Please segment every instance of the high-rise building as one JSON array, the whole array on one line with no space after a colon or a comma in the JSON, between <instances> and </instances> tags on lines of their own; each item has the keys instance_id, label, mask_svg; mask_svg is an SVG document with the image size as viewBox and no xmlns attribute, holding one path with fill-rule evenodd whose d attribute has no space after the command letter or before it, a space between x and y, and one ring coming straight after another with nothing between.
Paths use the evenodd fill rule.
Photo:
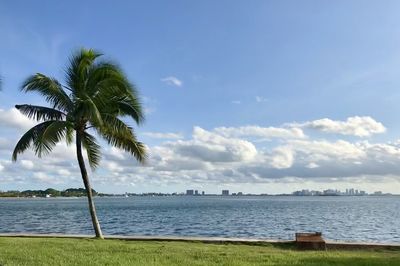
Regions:
<instances>
[{"instance_id":1,"label":"high-rise building","mask_svg":"<svg viewBox=\"0 0 400 266\"><path fill-rule=\"evenodd\" d=\"M194 193L197 197L199 195L198 190L195 190Z\"/></svg>"},{"instance_id":2,"label":"high-rise building","mask_svg":"<svg viewBox=\"0 0 400 266\"><path fill-rule=\"evenodd\" d=\"M186 190L186 195L194 195L194 190Z\"/></svg>"},{"instance_id":3,"label":"high-rise building","mask_svg":"<svg viewBox=\"0 0 400 266\"><path fill-rule=\"evenodd\" d=\"M228 196L229 194L229 190L222 190L222 195L224 196Z\"/></svg>"},{"instance_id":4,"label":"high-rise building","mask_svg":"<svg viewBox=\"0 0 400 266\"><path fill-rule=\"evenodd\" d=\"M202 195L204 196L205 195L205 191L202 191Z\"/></svg>"}]
</instances>

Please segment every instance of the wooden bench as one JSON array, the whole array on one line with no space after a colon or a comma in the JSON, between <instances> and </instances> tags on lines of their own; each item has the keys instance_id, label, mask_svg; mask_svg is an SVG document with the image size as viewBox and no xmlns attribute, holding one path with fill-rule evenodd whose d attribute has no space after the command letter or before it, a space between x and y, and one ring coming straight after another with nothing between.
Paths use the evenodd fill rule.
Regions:
<instances>
[{"instance_id":1,"label":"wooden bench","mask_svg":"<svg viewBox=\"0 0 400 266\"><path fill-rule=\"evenodd\" d=\"M316 232L314 233L296 233L296 246L298 249L305 250L326 250L326 244L323 238L322 237L322 233L320 232Z\"/></svg>"}]
</instances>

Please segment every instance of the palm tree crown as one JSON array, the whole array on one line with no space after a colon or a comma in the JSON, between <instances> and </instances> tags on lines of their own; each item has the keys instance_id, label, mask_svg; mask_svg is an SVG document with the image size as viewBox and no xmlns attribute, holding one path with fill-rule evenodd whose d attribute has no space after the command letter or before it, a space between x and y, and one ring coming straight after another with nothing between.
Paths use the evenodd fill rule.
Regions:
<instances>
[{"instance_id":1,"label":"palm tree crown","mask_svg":"<svg viewBox=\"0 0 400 266\"><path fill-rule=\"evenodd\" d=\"M122 149L133 154L138 161L144 162L146 155L145 145L137 140L132 128L119 118L129 116L139 125L145 120L135 87L128 80L120 68L115 63L99 60L101 54L91 50L82 49L71 57L66 73L66 85L63 85L55 79L38 73L27 78L22 87L22 91L27 92L35 91L40 93L52 107L46 107L30 105L16 105L17 109L30 118L41 122L26 132L17 144L12 155L13 161L17 160L17 156L33 145L34 151L39 157L50 152L57 143L64 139L70 144L73 140L73 133L80 137L83 145L87 152L89 165L93 168L97 167L101 158L100 147L95 137L89 133L89 129L93 130L111 145Z\"/></svg>"},{"instance_id":2,"label":"palm tree crown","mask_svg":"<svg viewBox=\"0 0 400 266\"><path fill-rule=\"evenodd\" d=\"M89 180L82 154L82 145L86 150L89 164L93 170L98 166L101 158L100 146L92 132L96 133L111 145L131 153L140 162L144 162L146 158L146 148L144 144L138 141L132 128L123 121L121 117L131 117L139 126L144 120L144 116L137 92L133 84L129 82L122 70L115 63L98 59L102 54L90 49L81 49L71 57L66 73L66 81L65 86L53 78L38 73L27 78L22 87L22 91L27 92L35 91L42 95L51 106L47 107L24 104L15 106L18 110L30 118L41 122L29 130L23 135L16 145L12 157L15 162L19 154L32 147L36 155L40 157L50 152L57 143L65 139L67 144L71 144L75 139L77 151L77 157L83 181L88 195L89 207L94 229L97 237L103 238L96 214Z\"/></svg>"}]
</instances>

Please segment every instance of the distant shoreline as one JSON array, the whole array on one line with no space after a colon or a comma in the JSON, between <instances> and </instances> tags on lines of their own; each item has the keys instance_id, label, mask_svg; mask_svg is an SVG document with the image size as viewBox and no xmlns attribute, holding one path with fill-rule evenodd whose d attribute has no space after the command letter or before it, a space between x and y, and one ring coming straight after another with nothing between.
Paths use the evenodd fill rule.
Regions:
<instances>
[{"instance_id":1,"label":"distant shoreline","mask_svg":"<svg viewBox=\"0 0 400 266\"><path fill-rule=\"evenodd\" d=\"M157 195L144 195L140 194L130 195L129 193L128 197L190 197L194 198L209 197L216 197L233 198L256 197L301 197L305 198L316 197L355 197L353 198L387 197L400 196L400 194L394 194L372 195L303 195L281 194L253 194L239 195L241 196L235 195L221 195L217 194L195 195L173 195L169 194ZM38 196L34 197L30 196L4 196L0 195L0 199L20 199L18 198L25 199L39 199L60 198L71 199L86 198L86 195L78 196L52 196L48 197L42 196ZM125 194L114 194L110 195L99 195L93 197L97 198L126 198Z\"/></svg>"}]
</instances>

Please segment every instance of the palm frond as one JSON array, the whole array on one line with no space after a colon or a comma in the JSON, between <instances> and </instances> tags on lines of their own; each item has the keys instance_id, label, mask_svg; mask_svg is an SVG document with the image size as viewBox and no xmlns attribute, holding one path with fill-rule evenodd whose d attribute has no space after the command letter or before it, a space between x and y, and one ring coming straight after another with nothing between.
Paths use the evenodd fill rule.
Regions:
<instances>
[{"instance_id":1,"label":"palm frond","mask_svg":"<svg viewBox=\"0 0 400 266\"><path fill-rule=\"evenodd\" d=\"M123 121L114 115L108 114L102 114L103 120L106 125L107 130L112 130L112 131L117 133L118 134L131 134L132 130L133 129L129 126Z\"/></svg>"},{"instance_id":2,"label":"palm frond","mask_svg":"<svg viewBox=\"0 0 400 266\"><path fill-rule=\"evenodd\" d=\"M51 150L51 145L47 142L54 142L54 139L60 138L62 134L58 132L61 131L66 127L69 127L69 124L65 124L68 122L62 121L56 121L50 120L52 121L46 121L39 124L33 127L24 134L18 142L15 147L12 156L12 160L15 161L17 160L17 156L25 151L30 148L33 144L35 149L35 153L39 153L37 152L44 149L42 148L37 148L44 142L46 147ZM50 135L55 133L55 137ZM47 129L50 127L50 130Z\"/></svg>"},{"instance_id":3,"label":"palm frond","mask_svg":"<svg viewBox=\"0 0 400 266\"><path fill-rule=\"evenodd\" d=\"M37 138L38 132L42 131L51 121L46 121L35 126L28 130L20 139L16 145L13 152L12 156L12 160L16 162L18 154L22 153L28 149L29 149L35 139Z\"/></svg>"},{"instance_id":4,"label":"palm frond","mask_svg":"<svg viewBox=\"0 0 400 266\"><path fill-rule=\"evenodd\" d=\"M71 56L69 61L70 61L66 71L66 78L67 84L72 90L74 95L79 98L85 90L86 83L88 72L88 70L93 63L98 57L102 55L102 54L92 49L86 49L82 48Z\"/></svg>"},{"instance_id":5,"label":"palm frond","mask_svg":"<svg viewBox=\"0 0 400 266\"><path fill-rule=\"evenodd\" d=\"M74 135L74 129L72 125L74 124L70 123L71 126L67 127L66 130L66 134L65 136L67 145L69 145L73 143Z\"/></svg>"},{"instance_id":6,"label":"palm frond","mask_svg":"<svg viewBox=\"0 0 400 266\"><path fill-rule=\"evenodd\" d=\"M145 119L144 114L141 103L140 102L137 98L125 98L118 101L117 102L118 109L119 113L119 115L125 116L125 115L129 116L139 125L143 123Z\"/></svg>"},{"instance_id":7,"label":"palm frond","mask_svg":"<svg viewBox=\"0 0 400 266\"><path fill-rule=\"evenodd\" d=\"M128 127L123 130L118 131L111 127L107 126L103 126L102 128L98 129L98 134L102 137L107 141L109 145L116 147L132 154L139 162L144 163L147 158L147 151L146 146L142 143L138 141L132 129ZM108 124L103 124L106 125Z\"/></svg>"},{"instance_id":8,"label":"palm frond","mask_svg":"<svg viewBox=\"0 0 400 266\"><path fill-rule=\"evenodd\" d=\"M115 113L118 115L126 116L131 116L137 124L141 124L144 120L144 116L141 103L139 99L137 90L133 84L129 82L122 70L117 64L106 61L102 61L95 64L89 69L89 76L87 84L87 92L90 97L92 97L97 106L101 106L101 109L106 108L108 113Z\"/></svg>"},{"instance_id":9,"label":"palm frond","mask_svg":"<svg viewBox=\"0 0 400 266\"><path fill-rule=\"evenodd\" d=\"M72 108L73 104L71 100L63 89L60 83L56 79L48 77L42 74L38 73L31 76L26 79L22 86L21 90L25 92L36 91L45 97L48 102L58 109L66 111L70 110Z\"/></svg>"},{"instance_id":10,"label":"palm frond","mask_svg":"<svg viewBox=\"0 0 400 266\"><path fill-rule=\"evenodd\" d=\"M51 108L39 106L25 104L23 105L15 105L16 109L18 109L21 113L25 115L29 118L39 121L42 120L61 120L66 117L66 114L58 110Z\"/></svg>"},{"instance_id":11,"label":"palm frond","mask_svg":"<svg viewBox=\"0 0 400 266\"><path fill-rule=\"evenodd\" d=\"M72 125L65 121L53 121L46 121L50 123L39 132L37 136L33 141L34 149L35 153L38 157L42 157L42 155L47 154L52 151L56 144L62 140L66 134L66 130L68 127L72 127Z\"/></svg>"},{"instance_id":12,"label":"palm frond","mask_svg":"<svg viewBox=\"0 0 400 266\"><path fill-rule=\"evenodd\" d=\"M96 169L99 164L101 159L101 155L100 146L97 142L95 137L90 134L86 132L84 132L82 138L82 143L87 152L88 160L90 166L93 170Z\"/></svg>"},{"instance_id":13,"label":"palm frond","mask_svg":"<svg viewBox=\"0 0 400 266\"><path fill-rule=\"evenodd\" d=\"M121 68L116 64L110 61L103 61L105 60L94 63L90 68L88 75L87 89L89 96L94 96L104 89L105 89L107 93L108 87L115 87L122 92L126 92L127 88L126 86L127 80Z\"/></svg>"},{"instance_id":14,"label":"palm frond","mask_svg":"<svg viewBox=\"0 0 400 266\"><path fill-rule=\"evenodd\" d=\"M80 100L75 110L73 115L79 119L86 121L84 122L89 122L93 125L99 127L103 125L103 122L101 114L99 109L96 105L91 98L87 97L83 100Z\"/></svg>"}]
</instances>

